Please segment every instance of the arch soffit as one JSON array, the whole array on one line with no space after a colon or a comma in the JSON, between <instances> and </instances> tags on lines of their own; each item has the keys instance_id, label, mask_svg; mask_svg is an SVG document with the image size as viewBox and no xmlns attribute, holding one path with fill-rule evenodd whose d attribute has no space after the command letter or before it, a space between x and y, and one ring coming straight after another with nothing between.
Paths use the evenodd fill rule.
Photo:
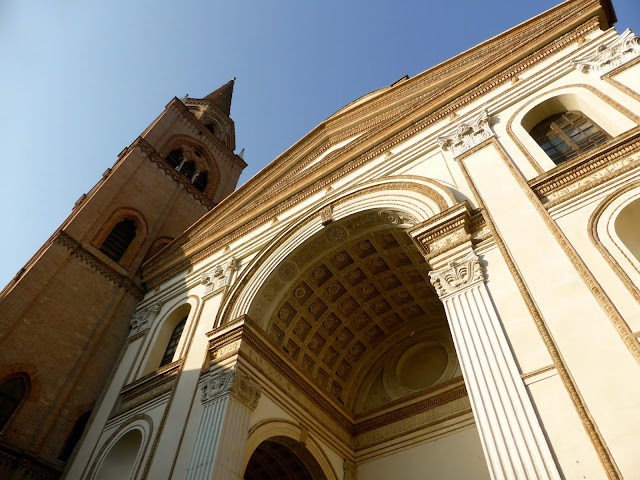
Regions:
<instances>
[{"instance_id":1,"label":"arch soffit","mask_svg":"<svg viewBox=\"0 0 640 480\"><path fill-rule=\"evenodd\" d=\"M301 215L301 219L274 239L251 261L243 275L236 282L221 309L216 326L248 313L251 303L259 291L262 284L279 264L292 252L324 227L320 220L320 211L329 206L333 207L332 216L333 220L338 220L359 212L374 209L397 209L413 215L420 223L458 203L449 188L434 180L417 176L396 176L376 179L354 186L326 199L321 203L313 206Z\"/></svg>"},{"instance_id":2,"label":"arch soffit","mask_svg":"<svg viewBox=\"0 0 640 480\"><path fill-rule=\"evenodd\" d=\"M623 115L636 124L640 124L640 117L636 115L625 107L591 85L583 84L572 84L545 91L527 101L516 110L510 117L507 122L506 128L509 138L515 143L537 173L541 174L544 170L540 167L548 167L547 170L556 166L552 162L529 135L522 123L525 116L534 109L551 100L565 96L595 96L597 100L607 104L612 109ZM597 108L592 107L583 112L603 128L607 129L598 118L593 116L591 111ZM531 155L539 149L542 155ZM615 136L614 132L607 132Z\"/></svg>"},{"instance_id":3,"label":"arch soffit","mask_svg":"<svg viewBox=\"0 0 640 480\"><path fill-rule=\"evenodd\" d=\"M299 425L291 421L283 419L267 419L252 427L249 433L245 450L245 456L243 462L243 475L252 455L261 443L275 437L287 437L299 442L302 439L303 433ZM323 449L310 434L304 443L306 448L322 468L323 472L328 480L339 480L336 472Z\"/></svg>"},{"instance_id":4,"label":"arch soffit","mask_svg":"<svg viewBox=\"0 0 640 480\"><path fill-rule=\"evenodd\" d=\"M640 291L620 264L616 257L625 259L628 265L635 270L636 274L640 274L637 263L633 259L616 233L614 224L618 214L629 204L640 199L640 180L637 180L612 193L601 202L591 215L588 222L588 234L590 239L625 285L636 300L640 303Z\"/></svg>"},{"instance_id":5,"label":"arch soffit","mask_svg":"<svg viewBox=\"0 0 640 480\"><path fill-rule=\"evenodd\" d=\"M91 469L87 478L93 479L99 471L105 459L110 451L123 436L134 430L139 430L142 436L142 440L134 463L136 472L131 478L136 478L141 466L141 459L145 456L153 430L153 421L147 414L139 414L132 417L119 426L117 430L111 434L101 447L91 464Z\"/></svg>"}]
</instances>

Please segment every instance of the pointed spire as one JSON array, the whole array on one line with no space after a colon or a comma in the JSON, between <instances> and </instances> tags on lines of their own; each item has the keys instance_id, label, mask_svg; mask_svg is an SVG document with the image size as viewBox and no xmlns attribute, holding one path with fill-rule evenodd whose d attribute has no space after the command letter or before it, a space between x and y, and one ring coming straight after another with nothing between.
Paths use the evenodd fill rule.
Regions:
<instances>
[{"instance_id":1,"label":"pointed spire","mask_svg":"<svg viewBox=\"0 0 640 480\"><path fill-rule=\"evenodd\" d=\"M231 102L234 84L236 78L234 77L231 81L219 88L205 97L204 99L213 101L226 115L230 115Z\"/></svg>"}]
</instances>

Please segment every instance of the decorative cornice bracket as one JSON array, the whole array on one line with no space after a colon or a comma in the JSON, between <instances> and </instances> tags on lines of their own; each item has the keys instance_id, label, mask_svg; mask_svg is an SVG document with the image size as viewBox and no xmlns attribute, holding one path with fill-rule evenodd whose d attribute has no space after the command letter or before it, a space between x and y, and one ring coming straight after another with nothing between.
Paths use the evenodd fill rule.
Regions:
<instances>
[{"instance_id":1,"label":"decorative cornice bracket","mask_svg":"<svg viewBox=\"0 0 640 480\"><path fill-rule=\"evenodd\" d=\"M601 45L597 48L596 53L581 59L572 60L571 62L577 69L583 73L590 73L599 77L636 58L640 57L640 38L629 29L626 29L616 40L609 45Z\"/></svg>"},{"instance_id":2,"label":"decorative cornice bracket","mask_svg":"<svg viewBox=\"0 0 640 480\"><path fill-rule=\"evenodd\" d=\"M451 151L455 159L456 158L467 151L495 135L491 127L491 117L486 110L483 110L479 116L471 123L461 123L458 127L453 135L439 137L437 140L442 149Z\"/></svg>"}]
</instances>

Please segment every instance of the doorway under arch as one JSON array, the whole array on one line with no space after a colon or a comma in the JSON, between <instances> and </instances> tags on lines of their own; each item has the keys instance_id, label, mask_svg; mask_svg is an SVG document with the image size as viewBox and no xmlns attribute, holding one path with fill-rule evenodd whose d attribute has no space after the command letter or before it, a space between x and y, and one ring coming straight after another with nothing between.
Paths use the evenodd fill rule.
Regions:
<instances>
[{"instance_id":1,"label":"doorway under arch","mask_svg":"<svg viewBox=\"0 0 640 480\"><path fill-rule=\"evenodd\" d=\"M327 478L323 472L321 467L309 450L300 442L284 436L276 436L268 439L260 443L251 456L247 465L243 478L245 480L275 480L279 479L298 480L326 480Z\"/></svg>"}]
</instances>

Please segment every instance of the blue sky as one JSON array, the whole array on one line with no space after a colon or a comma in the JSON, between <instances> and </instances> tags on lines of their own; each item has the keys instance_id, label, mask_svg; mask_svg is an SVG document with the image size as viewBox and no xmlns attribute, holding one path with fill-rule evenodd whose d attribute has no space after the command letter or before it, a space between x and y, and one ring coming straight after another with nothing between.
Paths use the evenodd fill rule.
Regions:
<instances>
[{"instance_id":1,"label":"blue sky","mask_svg":"<svg viewBox=\"0 0 640 480\"><path fill-rule=\"evenodd\" d=\"M113 164L119 152L133 141L174 96L202 97L237 76L231 115L235 122L238 151L245 147L248 166L240 179L243 183L337 109L368 92L387 85L406 74L415 75L556 5L560 0L497 0L490 2L370 1L195 1L171 2L163 0L92 2L66 0L18 1L0 0L0 106L0 140L3 147L0 193L0 217L3 227L0 244L0 284L6 284L70 212L75 201L98 181L102 173ZM628 27L640 32L640 2L636 0L614 0L619 32Z\"/></svg>"}]
</instances>

